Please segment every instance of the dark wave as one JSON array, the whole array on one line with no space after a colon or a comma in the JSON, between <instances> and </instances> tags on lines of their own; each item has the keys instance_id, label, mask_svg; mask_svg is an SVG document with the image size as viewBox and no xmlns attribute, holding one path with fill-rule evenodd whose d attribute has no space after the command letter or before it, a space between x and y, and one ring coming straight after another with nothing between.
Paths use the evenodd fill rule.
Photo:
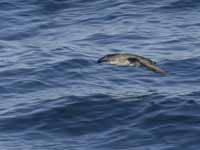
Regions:
<instances>
[{"instance_id":1,"label":"dark wave","mask_svg":"<svg viewBox=\"0 0 200 150\"><path fill-rule=\"evenodd\" d=\"M197 0L175 0L166 5L159 8L161 11L163 10L170 11L168 12L173 11L183 11L187 10L198 9L200 5L200 2Z\"/></svg>"},{"instance_id":2,"label":"dark wave","mask_svg":"<svg viewBox=\"0 0 200 150\"><path fill-rule=\"evenodd\" d=\"M68 132L76 135L76 132L87 132L87 130L91 130L90 132L95 131L96 127L99 128L100 124L98 122L102 120L108 119L111 114L109 112L114 105L118 105L119 102L110 99L110 96L104 95L93 95L95 96L80 97L70 96L57 99L40 103L36 105L31 106L23 111L23 108L16 109L16 114L14 114L10 117L2 119L1 126L2 130L23 130L29 128L35 128L41 130L49 130L53 132L65 131L66 133ZM43 109L36 110L38 106L43 106ZM15 122L15 126L12 126L14 122ZM47 109L46 105L50 106ZM9 116L9 113L6 114ZM62 127L65 126L65 128Z\"/></svg>"},{"instance_id":3,"label":"dark wave","mask_svg":"<svg viewBox=\"0 0 200 150\"><path fill-rule=\"evenodd\" d=\"M0 129L2 134L8 132L21 132L21 134L25 134L30 130L45 131L49 133L53 133L69 137L78 137L86 135L88 136L100 133L105 135L107 140L96 142L93 146L97 148L102 147L107 148L111 147L118 148L124 148L128 146L124 143L129 143L129 146L133 147L151 144L162 143L162 138L172 143L171 139L178 137L186 136L188 140L182 140L178 141L179 144L188 144L188 141L194 142L198 135L199 129L194 126L200 122L198 115L199 113L199 102L192 100L185 100L184 96L181 98L168 98L164 96L152 94L140 97L127 97L128 99L132 99L132 101L123 101L127 98L115 98L109 95L97 95L81 97L71 96L55 99L50 101L40 102L37 104L26 106L26 109L22 108L18 108L11 112L7 112L6 114L1 114ZM121 141L127 141L122 143Z\"/></svg>"},{"instance_id":4,"label":"dark wave","mask_svg":"<svg viewBox=\"0 0 200 150\"><path fill-rule=\"evenodd\" d=\"M57 99L53 99L49 101L40 102L37 104L26 106L25 105L26 109L20 106L14 111L6 112L6 114L2 114L1 127L5 127L1 130L3 131L7 129L10 130L22 130L30 128L35 128L40 130L61 131L65 130L69 133L73 131L76 136L76 131L86 132L83 134L89 134L96 131L96 129L106 130L112 127L117 126L124 121L126 122L125 118L130 117L140 117L136 114L130 112L136 109L140 112L139 108L144 104L147 103L147 107L149 102L147 100L152 96L148 95L144 97L133 97L132 99L138 101L127 102L123 102L123 98L115 98L109 95L98 94L100 95L87 96L83 97L73 96L64 97ZM104 121L104 128L99 128ZM12 126L15 121L15 126ZM122 110L123 114L120 113ZM126 110L124 113L124 108ZM40 109L37 108L40 107ZM65 126L65 128L62 127Z\"/></svg>"}]
</instances>

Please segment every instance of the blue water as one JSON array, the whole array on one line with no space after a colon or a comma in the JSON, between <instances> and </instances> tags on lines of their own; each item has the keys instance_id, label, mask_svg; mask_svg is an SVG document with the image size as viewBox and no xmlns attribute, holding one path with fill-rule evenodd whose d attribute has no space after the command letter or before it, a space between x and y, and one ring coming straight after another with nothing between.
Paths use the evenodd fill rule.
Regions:
<instances>
[{"instance_id":1,"label":"blue water","mask_svg":"<svg viewBox=\"0 0 200 150\"><path fill-rule=\"evenodd\" d=\"M0 150L7 150L197 150L200 146L200 13L200 0L194 0L83 0L0 0ZM142 68L118 67L96 64L97 60L104 55L119 52L134 53L151 59L157 62L158 66L168 71L167 77L156 74Z\"/></svg>"}]
</instances>

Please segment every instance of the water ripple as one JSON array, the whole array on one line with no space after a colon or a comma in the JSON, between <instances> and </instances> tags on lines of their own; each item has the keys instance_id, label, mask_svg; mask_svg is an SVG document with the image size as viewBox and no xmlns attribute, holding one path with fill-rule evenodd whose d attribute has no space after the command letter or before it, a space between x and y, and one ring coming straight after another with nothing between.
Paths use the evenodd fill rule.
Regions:
<instances>
[{"instance_id":1,"label":"water ripple","mask_svg":"<svg viewBox=\"0 0 200 150\"><path fill-rule=\"evenodd\" d=\"M60 0L50 0L46 1L34 0L27 1L21 0L1 0L0 5L1 20L0 29L0 131L0 149L31 149L71 149L75 150L92 149L108 150L117 149L135 149L139 150L150 149L198 149L200 135L199 120L200 70L199 39L200 35L199 20L199 0L171 0L167 1L139 0L132 1L128 0L76 0L72 1ZM132 53L144 56L152 59L162 68L168 72L167 76L161 76L143 68L119 67L97 63L98 59L107 54L116 53Z\"/></svg>"}]
</instances>

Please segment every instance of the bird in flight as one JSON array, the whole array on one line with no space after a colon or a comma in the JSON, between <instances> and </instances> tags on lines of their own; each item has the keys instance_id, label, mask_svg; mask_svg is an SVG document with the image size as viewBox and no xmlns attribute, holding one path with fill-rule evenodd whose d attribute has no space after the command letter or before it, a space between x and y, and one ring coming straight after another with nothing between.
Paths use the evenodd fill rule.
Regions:
<instances>
[{"instance_id":1,"label":"bird in flight","mask_svg":"<svg viewBox=\"0 0 200 150\"><path fill-rule=\"evenodd\" d=\"M110 64L112 65L121 66L125 66L140 67L144 67L151 71L159 73L163 75L166 75L166 71L158 67L157 67L155 62L149 59L138 55L126 53L122 53L118 54L110 54L106 55L98 60L98 63Z\"/></svg>"}]
</instances>

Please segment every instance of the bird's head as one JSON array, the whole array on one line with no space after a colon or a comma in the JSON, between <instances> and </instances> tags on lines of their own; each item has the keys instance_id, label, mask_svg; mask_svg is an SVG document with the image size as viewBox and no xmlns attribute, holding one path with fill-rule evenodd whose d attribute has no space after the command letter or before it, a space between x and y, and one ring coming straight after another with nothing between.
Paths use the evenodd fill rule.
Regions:
<instances>
[{"instance_id":1,"label":"bird's head","mask_svg":"<svg viewBox=\"0 0 200 150\"><path fill-rule=\"evenodd\" d=\"M111 64L115 62L116 61L116 57L115 59L114 55L107 55L101 58L96 62L100 63Z\"/></svg>"}]
</instances>

